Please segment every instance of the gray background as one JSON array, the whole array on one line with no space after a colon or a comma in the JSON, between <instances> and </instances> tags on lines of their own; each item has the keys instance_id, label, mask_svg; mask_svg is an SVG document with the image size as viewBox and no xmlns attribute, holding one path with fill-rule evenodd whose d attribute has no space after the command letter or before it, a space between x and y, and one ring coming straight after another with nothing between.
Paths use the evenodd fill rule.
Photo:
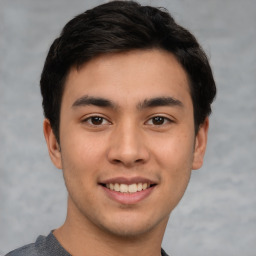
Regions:
<instances>
[{"instance_id":1,"label":"gray background","mask_svg":"<svg viewBox=\"0 0 256 256\"><path fill-rule=\"evenodd\" d=\"M204 167L198 171L194 171L186 194L170 218L163 244L167 252L177 256L194 255L198 256L233 255L256 256L256 226L256 159L256 7L256 0L207 0L170 0L168 1L140 1L141 3L167 7L179 23L190 29L197 37L210 57L218 89L218 96L213 108L209 141ZM0 0L0 115L1 119L0 130L0 251L4 253L18 246L34 241L39 234L47 235L50 230L59 226L64 220L66 212L66 191L63 183L61 171L55 169L49 159L42 131L42 123L43 119L39 89L39 79L44 60L50 44L60 31L63 25L75 15L88 8L107 1L63 0L40 1L36 0Z\"/></svg>"}]
</instances>

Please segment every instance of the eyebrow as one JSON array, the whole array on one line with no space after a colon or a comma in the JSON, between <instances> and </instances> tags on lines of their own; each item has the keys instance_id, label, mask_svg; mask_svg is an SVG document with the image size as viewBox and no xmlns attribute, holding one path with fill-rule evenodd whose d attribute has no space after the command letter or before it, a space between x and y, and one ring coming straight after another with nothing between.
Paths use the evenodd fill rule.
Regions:
<instances>
[{"instance_id":1,"label":"eyebrow","mask_svg":"<svg viewBox=\"0 0 256 256\"><path fill-rule=\"evenodd\" d=\"M157 107L164 106L175 106L182 107L184 106L182 102L179 100L172 97L155 97L157 98L146 99L141 103L139 103L137 107L141 110L147 108Z\"/></svg>"},{"instance_id":2,"label":"eyebrow","mask_svg":"<svg viewBox=\"0 0 256 256\"><path fill-rule=\"evenodd\" d=\"M174 106L183 107L183 105L181 101L172 97L155 97L157 98L146 99L142 102L137 104L137 109L142 110L146 108L150 108L164 106ZM85 95L80 98L77 99L72 105L72 107L78 107L92 105L100 107L110 108L115 109L119 107L116 104L110 100L104 98Z\"/></svg>"},{"instance_id":3,"label":"eyebrow","mask_svg":"<svg viewBox=\"0 0 256 256\"><path fill-rule=\"evenodd\" d=\"M72 105L72 107L76 107L92 105L100 107L115 108L116 108L116 105L110 100L104 98L88 96L86 95L76 100Z\"/></svg>"}]
</instances>

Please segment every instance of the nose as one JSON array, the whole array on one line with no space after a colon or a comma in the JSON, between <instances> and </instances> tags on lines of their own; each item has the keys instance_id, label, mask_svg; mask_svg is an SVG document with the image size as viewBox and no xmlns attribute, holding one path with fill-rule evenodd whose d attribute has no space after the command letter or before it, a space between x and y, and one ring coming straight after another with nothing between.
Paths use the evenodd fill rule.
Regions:
<instances>
[{"instance_id":1,"label":"nose","mask_svg":"<svg viewBox=\"0 0 256 256\"><path fill-rule=\"evenodd\" d=\"M149 159L150 154L148 149L146 145L147 144L145 138L139 128L132 125L127 124L118 127L113 133L110 139L110 145L108 153L108 159L111 163L115 164L119 164L127 167L131 167L146 163Z\"/></svg>"}]
</instances>

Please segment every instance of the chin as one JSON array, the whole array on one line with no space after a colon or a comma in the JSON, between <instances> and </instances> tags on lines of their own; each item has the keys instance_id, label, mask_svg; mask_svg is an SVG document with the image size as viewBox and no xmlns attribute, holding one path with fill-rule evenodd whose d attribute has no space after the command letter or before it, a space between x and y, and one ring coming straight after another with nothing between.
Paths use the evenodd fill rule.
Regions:
<instances>
[{"instance_id":1,"label":"chin","mask_svg":"<svg viewBox=\"0 0 256 256\"><path fill-rule=\"evenodd\" d=\"M105 231L115 236L117 236L121 238L134 238L148 234L152 231L156 230L159 226L164 226L164 230L169 218L169 214L167 218L162 218L158 220L152 220L152 218L145 219L145 215L144 218L139 218L142 216L130 216L128 215L127 217L119 218L113 218L114 222L112 221L109 225L105 225L102 227L106 230Z\"/></svg>"},{"instance_id":2,"label":"chin","mask_svg":"<svg viewBox=\"0 0 256 256\"><path fill-rule=\"evenodd\" d=\"M116 236L120 238L135 238L144 234L145 234L149 233L151 229L150 227L132 226L133 227L129 226L123 225L119 227L117 226L113 228L109 228L105 229L106 231L112 235Z\"/></svg>"}]
</instances>

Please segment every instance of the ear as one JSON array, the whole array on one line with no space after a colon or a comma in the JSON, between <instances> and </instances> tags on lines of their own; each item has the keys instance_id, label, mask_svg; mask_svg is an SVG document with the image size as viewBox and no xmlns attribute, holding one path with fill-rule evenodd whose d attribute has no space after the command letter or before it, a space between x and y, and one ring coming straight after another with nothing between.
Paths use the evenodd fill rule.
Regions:
<instances>
[{"instance_id":1,"label":"ear","mask_svg":"<svg viewBox=\"0 0 256 256\"><path fill-rule=\"evenodd\" d=\"M43 128L44 134L48 149L48 152L52 162L58 169L62 169L61 155L60 148L53 131L49 120L47 119L45 119L43 124Z\"/></svg>"},{"instance_id":2,"label":"ear","mask_svg":"<svg viewBox=\"0 0 256 256\"><path fill-rule=\"evenodd\" d=\"M210 119L206 118L203 124L200 125L199 130L196 136L195 142L194 157L192 167L194 170L201 168L201 167L203 164L204 155L206 150L207 140L209 124L209 120Z\"/></svg>"}]
</instances>

